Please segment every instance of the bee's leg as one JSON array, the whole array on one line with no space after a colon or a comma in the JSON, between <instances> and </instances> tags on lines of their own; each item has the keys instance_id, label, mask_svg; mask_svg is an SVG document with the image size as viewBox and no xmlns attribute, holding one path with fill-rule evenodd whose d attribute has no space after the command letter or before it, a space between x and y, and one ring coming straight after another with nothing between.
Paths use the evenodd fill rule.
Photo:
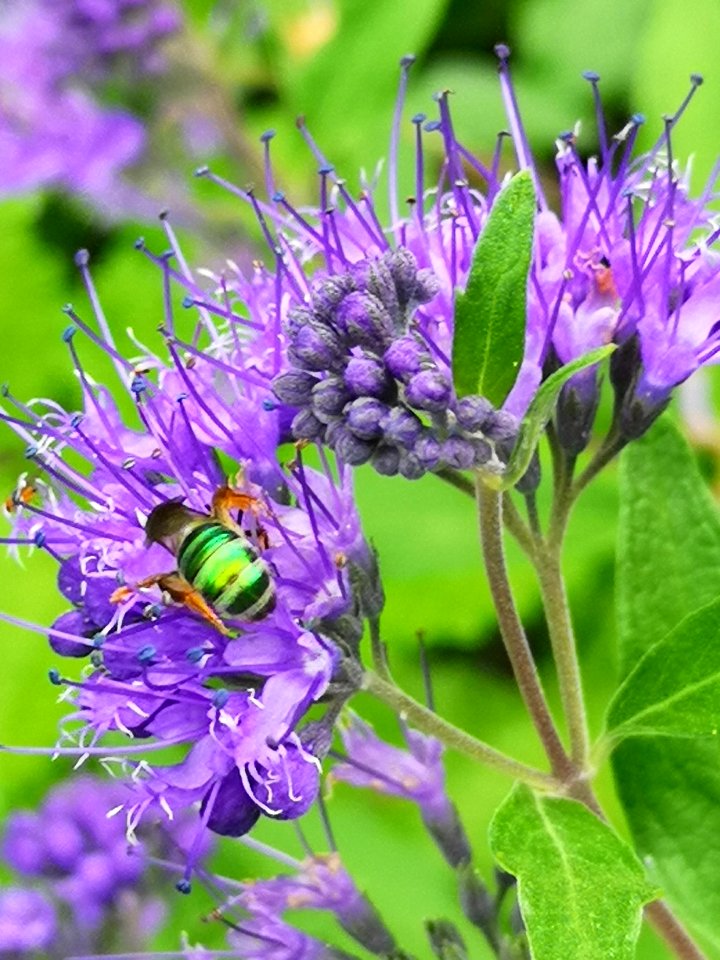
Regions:
<instances>
[{"instance_id":1,"label":"bee's leg","mask_svg":"<svg viewBox=\"0 0 720 960\"><path fill-rule=\"evenodd\" d=\"M216 490L212 499L212 514L221 524L235 529L237 525L229 512L234 509L245 512L249 510L256 516L265 509L262 503L258 498L237 491L228 486L223 486Z\"/></svg>"},{"instance_id":2,"label":"bee's leg","mask_svg":"<svg viewBox=\"0 0 720 960\"><path fill-rule=\"evenodd\" d=\"M182 604L208 621L221 633L226 636L233 635L200 593L183 577L178 572L156 574L145 578L137 583L134 589L142 589L157 585L176 602ZM120 602L130 594L131 590L125 586L115 591L111 598L111 602Z\"/></svg>"}]
</instances>

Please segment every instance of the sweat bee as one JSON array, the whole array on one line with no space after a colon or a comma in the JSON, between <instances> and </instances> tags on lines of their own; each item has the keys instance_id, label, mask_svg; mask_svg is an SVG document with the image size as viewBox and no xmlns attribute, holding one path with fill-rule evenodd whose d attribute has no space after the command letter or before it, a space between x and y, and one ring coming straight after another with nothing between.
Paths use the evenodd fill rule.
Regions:
<instances>
[{"instance_id":1,"label":"sweat bee","mask_svg":"<svg viewBox=\"0 0 720 960\"><path fill-rule=\"evenodd\" d=\"M225 486L218 489L213 496L210 515L190 509L177 499L158 504L149 514L145 529L147 544L160 543L175 556L177 567L173 571L150 576L135 584L138 589L157 585L175 601L183 604L206 619L225 635L232 635L221 618L226 617L250 621L262 619L274 610L276 599L275 586L270 568L257 549L231 515L231 509L257 510L259 502L254 498ZM120 602L132 593L128 587L120 587L113 595L113 601Z\"/></svg>"}]
</instances>

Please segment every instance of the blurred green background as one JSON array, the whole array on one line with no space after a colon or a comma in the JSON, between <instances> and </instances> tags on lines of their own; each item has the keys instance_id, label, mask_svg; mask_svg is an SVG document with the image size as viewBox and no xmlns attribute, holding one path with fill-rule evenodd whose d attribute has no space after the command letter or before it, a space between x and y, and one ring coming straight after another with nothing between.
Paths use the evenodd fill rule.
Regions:
<instances>
[{"instance_id":1,"label":"blurred green background","mask_svg":"<svg viewBox=\"0 0 720 960\"><path fill-rule=\"evenodd\" d=\"M209 72L230 92L243 138L252 144L267 127L278 130L273 149L279 182L299 203L313 200L315 166L295 128L295 115L304 114L313 133L351 186L357 186L359 170L373 171L386 152L401 55L413 51L419 58L410 75L408 117L418 110L433 115L432 92L450 87L458 132L469 148L487 157L504 122L492 48L501 39L513 48L512 68L529 137L550 178L555 135L583 120L582 151L592 154L595 134L589 85L579 76L586 68L598 71L612 131L620 128L633 111L647 114L646 146L687 91L690 72L704 72L707 81L676 133L675 155L693 159L693 185L699 190L720 148L720 69L717 58L720 12L717 0L696 0L691 9L670 0L497 0L469 3L464 0L275 0L223 6L187 0L184 5L192 42L212 51ZM519 758L541 764L541 751L518 700L498 638L480 563L473 504L432 477L415 484L358 471L358 497L368 533L379 550L388 600L383 629L398 676L411 692L421 695L417 634L421 631L428 645L438 709L448 718ZM160 276L131 246L138 233L165 246L154 224L107 222L80 197L38 194L5 199L0 205L0 312L3 378L20 398L49 396L74 408L79 397L61 335L65 322L59 307L70 300L89 313L71 261L76 247L89 246L105 310L120 340L127 326L149 344L162 314ZM418 816L401 803L358 793L336 785L328 804L341 854L387 918L404 949L425 955L423 919L458 915L452 878L420 828ZM612 469L586 493L573 520L565 562L595 732L615 683L613 573L616 490ZM0 742L18 745L51 745L63 710L45 677L55 660L42 636L0 625ZM255 241L245 212L209 185L190 182L194 161L177 160L193 197L208 213L201 229L180 231L193 262L219 266L225 256L245 258ZM45 625L64 608L54 585L54 564L36 554L17 562L0 557L1 609ZM487 879L492 873L485 833L493 811L511 784L450 755L447 775ZM68 767L41 757L0 757L0 811L33 803ZM518 600L546 675L546 640L531 572L511 545L510 559ZM220 932L198 922L212 904L200 893L178 904L183 917L161 940L168 950L177 944L178 924L209 944L220 943ZM3 500L25 468L21 445L7 430L0 435L0 477ZM238 844L227 843L219 857L219 869L237 878L272 869ZM242 185L257 177L257 169L220 154L213 165ZM289 826L265 823L258 835L300 853ZM401 168L410 193L412 126L403 127ZM667 956L652 934L644 931L639 956L651 960ZM392 717L369 702L363 710L394 738ZM608 775L602 772L600 788L611 813L618 814ZM108 369L85 348L88 367L101 377ZM311 819L309 832L321 850L320 826ZM487 955L470 931L467 939L479 958ZM158 211L170 201L154 195ZM552 679L548 676L549 694L557 705Z\"/></svg>"}]
</instances>

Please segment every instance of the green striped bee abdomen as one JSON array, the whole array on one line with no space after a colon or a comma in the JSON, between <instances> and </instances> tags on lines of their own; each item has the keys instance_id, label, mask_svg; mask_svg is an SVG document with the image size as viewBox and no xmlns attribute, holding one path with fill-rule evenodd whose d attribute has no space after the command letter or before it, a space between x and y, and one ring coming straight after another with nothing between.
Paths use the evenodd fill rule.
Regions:
<instances>
[{"instance_id":1,"label":"green striped bee abdomen","mask_svg":"<svg viewBox=\"0 0 720 960\"><path fill-rule=\"evenodd\" d=\"M250 620L260 619L270 613L275 604L275 590L267 565L249 541L216 521L209 520L194 527L182 541L177 558L179 571L218 613Z\"/></svg>"}]
</instances>

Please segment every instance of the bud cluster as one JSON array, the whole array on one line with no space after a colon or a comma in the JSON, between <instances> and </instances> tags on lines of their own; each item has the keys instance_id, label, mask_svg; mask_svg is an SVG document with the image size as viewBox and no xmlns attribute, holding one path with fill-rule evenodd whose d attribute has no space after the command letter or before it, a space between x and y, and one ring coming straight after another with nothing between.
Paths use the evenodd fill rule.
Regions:
<instances>
[{"instance_id":1,"label":"bud cluster","mask_svg":"<svg viewBox=\"0 0 720 960\"><path fill-rule=\"evenodd\" d=\"M403 246L353 264L345 272L327 275L313 284L308 305L291 309L285 323L291 369L274 379L274 393L281 402L300 409L291 423L295 439L327 443L346 464L357 465L369 462L380 473L413 479L444 467L465 469L490 463L496 450L505 452L515 439L516 423L511 415L495 410L487 399L477 396L456 399L446 363L433 355L433 346L413 322L416 309L434 300L439 283L430 269L419 269L414 254Z\"/></svg>"}]
</instances>

